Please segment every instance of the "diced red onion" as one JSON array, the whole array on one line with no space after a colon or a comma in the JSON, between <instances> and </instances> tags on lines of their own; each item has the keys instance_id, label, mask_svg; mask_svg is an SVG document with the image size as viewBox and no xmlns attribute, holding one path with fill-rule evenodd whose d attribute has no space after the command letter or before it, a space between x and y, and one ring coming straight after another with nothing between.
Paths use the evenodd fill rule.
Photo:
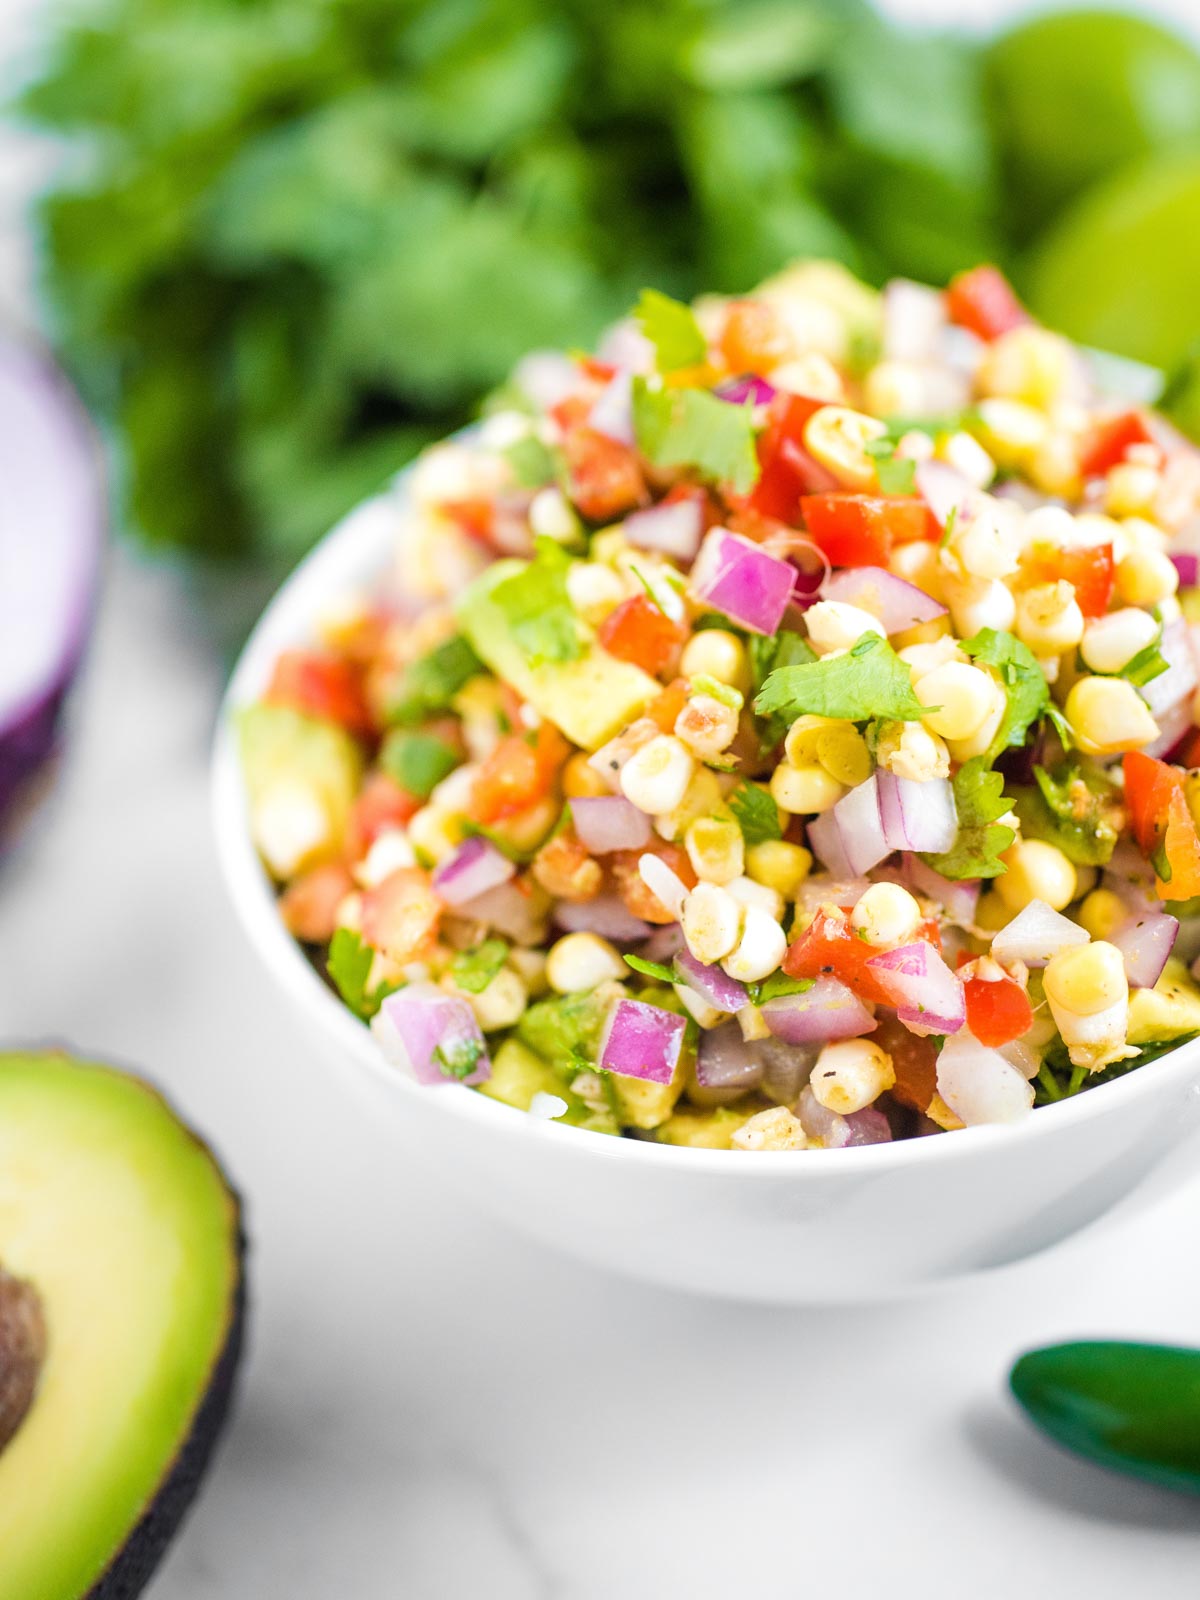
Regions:
<instances>
[{"instance_id":1,"label":"diced red onion","mask_svg":"<svg viewBox=\"0 0 1200 1600\"><path fill-rule=\"evenodd\" d=\"M1186 695L1162 712L1154 715L1160 731L1158 736L1144 747L1144 754L1170 761L1174 760L1177 748L1193 730L1194 726L1190 696ZM1162 674L1164 678L1171 674Z\"/></svg>"},{"instance_id":2,"label":"diced red onion","mask_svg":"<svg viewBox=\"0 0 1200 1600\"><path fill-rule=\"evenodd\" d=\"M683 904L688 892L687 887L679 877L660 857L648 852L640 857L638 864L639 874L645 884L664 907L678 920L682 914Z\"/></svg>"},{"instance_id":3,"label":"diced red onion","mask_svg":"<svg viewBox=\"0 0 1200 1600\"><path fill-rule=\"evenodd\" d=\"M632 407L632 377L628 371L618 371L603 390L590 411L588 420L590 428L623 445L632 446L636 443Z\"/></svg>"},{"instance_id":4,"label":"diced red onion","mask_svg":"<svg viewBox=\"0 0 1200 1600\"><path fill-rule=\"evenodd\" d=\"M865 966L896 1009L898 1019L912 1032L919 1035L954 1034L965 1024L965 994L962 982L928 941L918 940L908 945L870 957Z\"/></svg>"},{"instance_id":5,"label":"diced red onion","mask_svg":"<svg viewBox=\"0 0 1200 1600\"><path fill-rule=\"evenodd\" d=\"M812 1139L819 1140L825 1148L834 1149L843 1147L850 1142L850 1129L845 1118L823 1106L816 1097L810 1086L806 1085L801 1092L796 1107L796 1113L806 1134Z\"/></svg>"},{"instance_id":6,"label":"diced red onion","mask_svg":"<svg viewBox=\"0 0 1200 1600\"><path fill-rule=\"evenodd\" d=\"M813 1041L797 1045L773 1036L757 1043L763 1061L762 1092L778 1104L791 1107L795 1105L803 1089L808 1083L823 1041Z\"/></svg>"},{"instance_id":7,"label":"diced red onion","mask_svg":"<svg viewBox=\"0 0 1200 1600\"><path fill-rule=\"evenodd\" d=\"M1174 946L1180 925L1178 919L1166 913L1151 913L1126 923L1111 936L1111 941L1121 952L1124 959L1126 975L1131 986L1138 988L1152 988L1158 981Z\"/></svg>"},{"instance_id":8,"label":"diced red onion","mask_svg":"<svg viewBox=\"0 0 1200 1600\"><path fill-rule=\"evenodd\" d=\"M935 460L917 463L915 471L915 484L918 492L940 525L945 528L952 512L957 508L958 518L965 516L974 505L979 492L965 476L949 464Z\"/></svg>"},{"instance_id":9,"label":"diced red onion","mask_svg":"<svg viewBox=\"0 0 1200 1600\"><path fill-rule=\"evenodd\" d=\"M1035 1091L1019 1070L997 1051L984 1046L964 1029L944 1043L937 1060L937 1090L949 1108L966 1126L1019 1121L1032 1109Z\"/></svg>"},{"instance_id":10,"label":"diced red onion","mask_svg":"<svg viewBox=\"0 0 1200 1600\"><path fill-rule=\"evenodd\" d=\"M850 880L857 876L845 847L841 830L832 811L828 811L817 816L807 823L806 834L810 846L819 861L835 879Z\"/></svg>"},{"instance_id":11,"label":"diced red onion","mask_svg":"<svg viewBox=\"0 0 1200 1600\"><path fill-rule=\"evenodd\" d=\"M1186 587L1195 587L1200 581L1200 556L1195 553L1181 553L1172 554L1170 558L1177 570L1181 586Z\"/></svg>"},{"instance_id":12,"label":"diced red onion","mask_svg":"<svg viewBox=\"0 0 1200 1600\"><path fill-rule=\"evenodd\" d=\"M1168 664L1167 670L1140 687L1139 692L1160 725L1166 713L1192 694L1197 685L1197 672L1190 645L1187 626L1182 620L1175 620L1164 627L1159 647L1160 652Z\"/></svg>"},{"instance_id":13,"label":"diced red onion","mask_svg":"<svg viewBox=\"0 0 1200 1600\"><path fill-rule=\"evenodd\" d=\"M670 1084L678 1064L687 1025L686 1017L646 1003L630 1000L619 1000L614 1003L606 1022L599 1050L599 1066L606 1071L660 1084Z\"/></svg>"},{"instance_id":14,"label":"diced red onion","mask_svg":"<svg viewBox=\"0 0 1200 1600\"><path fill-rule=\"evenodd\" d=\"M548 351L535 351L524 357L514 370L513 379L517 387L533 404L538 411L548 411L574 393L580 386L580 372L576 363L558 352Z\"/></svg>"},{"instance_id":15,"label":"diced red onion","mask_svg":"<svg viewBox=\"0 0 1200 1600\"><path fill-rule=\"evenodd\" d=\"M673 501L664 501L644 510L636 511L625 519L623 531L627 541L637 547L663 553L684 563L695 559L704 531L705 517L702 499L689 497Z\"/></svg>"},{"instance_id":16,"label":"diced red onion","mask_svg":"<svg viewBox=\"0 0 1200 1600\"><path fill-rule=\"evenodd\" d=\"M947 322L944 297L936 290L907 279L897 278L888 282L883 293L883 353L886 359L907 362L924 362L938 360L940 336Z\"/></svg>"},{"instance_id":17,"label":"diced red onion","mask_svg":"<svg viewBox=\"0 0 1200 1600\"><path fill-rule=\"evenodd\" d=\"M1119 840L1102 875L1102 886L1111 889L1128 906L1131 912L1138 915L1161 910L1162 903L1157 896L1155 875L1152 867L1145 859L1131 838L1125 837Z\"/></svg>"},{"instance_id":18,"label":"diced red onion","mask_svg":"<svg viewBox=\"0 0 1200 1600\"><path fill-rule=\"evenodd\" d=\"M644 849L651 841L652 832L649 818L623 796L606 796L572 798L569 803L575 831L581 843L591 854L606 854L625 849Z\"/></svg>"},{"instance_id":19,"label":"diced red onion","mask_svg":"<svg viewBox=\"0 0 1200 1600\"><path fill-rule=\"evenodd\" d=\"M480 836L472 836L458 846L450 857L436 868L432 877L432 886L440 899L450 906L460 907L515 876L515 866L488 840Z\"/></svg>"},{"instance_id":20,"label":"diced red onion","mask_svg":"<svg viewBox=\"0 0 1200 1600\"><path fill-rule=\"evenodd\" d=\"M845 1147L849 1148L893 1141L891 1127L884 1113L872 1106L850 1114L844 1118L849 1134Z\"/></svg>"},{"instance_id":21,"label":"diced red onion","mask_svg":"<svg viewBox=\"0 0 1200 1600\"><path fill-rule=\"evenodd\" d=\"M734 1015L748 1003L748 993L743 984L727 975L720 966L702 963L685 948L674 956L674 967L683 982L715 1010Z\"/></svg>"},{"instance_id":22,"label":"diced red onion","mask_svg":"<svg viewBox=\"0 0 1200 1600\"><path fill-rule=\"evenodd\" d=\"M677 954L684 948L684 939L682 930L678 923L655 926L641 949L637 953L647 960L669 965Z\"/></svg>"},{"instance_id":23,"label":"diced red onion","mask_svg":"<svg viewBox=\"0 0 1200 1600\"><path fill-rule=\"evenodd\" d=\"M448 995L430 983L412 983L385 998L370 1027L388 1061L411 1075L419 1083L430 1087L457 1081L474 1086L490 1077L491 1067L484 1037L470 1005L459 997ZM442 1069L436 1057L438 1049L452 1065L457 1051L470 1052L478 1048L480 1053L472 1071L463 1078Z\"/></svg>"},{"instance_id":24,"label":"diced red onion","mask_svg":"<svg viewBox=\"0 0 1200 1600\"><path fill-rule=\"evenodd\" d=\"M880 806L880 789L877 776L873 775L864 782L857 785L838 801L831 813L839 833L850 876L861 876L885 858L893 848L885 835Z\"/></svg>"},{"instance_id":25,"label":"diced red onion","mask_svg":"<svg viewBox=\"0 0 1200 1600\"><path fill-rule=\"evenodd\" d=\"M773 1035L793 1045L857 1037L872 1031L876 1026L875 1018L862 1001L841 981L829 975L821 975L807 991L770 1000L761 1007L762 1018Z\"/></svg>"},{"instance_id":26,"label":"diced red onion","mask_svg":"<svg viewBox=\"0 0 1200 1600\"><path fill-rule=\"evenodd\" d=\"M970 925L974 923L981 887L978 880L953 881L944 877L914 855L905 855L903 865L903 872L910 887L942 906L949 918L962 925Z\"/></svg>"},{"instance_id":27,"label":"diced red onion","mask_svg":"<svg viewBox=\"0 0 1200 1600\"><path fill-rule=\"evenodd\" d=\"M716 387L713 392L718 398L733 404L741 405L749 401L756 406L761 405L769 405L777 393L776 389L763 378L752 375L748 375L723 382Z\"/></svg>"},{"instance_id":28,"label":"diced red onion","mask_svg":"<svg viewBox=\"0 0 1200 1600\"><path fill-rule=\"evenodd\" d=\"M698 1047L695 1075L697 1083L704 1090L742 1094L757 1088L762 1078L763 1065L759 1046L744 1039L740 1026L736 1021L730 1021L710 1030L702 1030Z\"/></svg>"},{"instance_id":29,"label":"diced red onion","mask_svg":"<svg viewBox=\"0 0 1200 1600\"><path fill-rule=\"evenodd\" d=\"M951 849L958 835L958 823L952 787L948 780L939 778L917 781L880 769L876 775L883 838L889 850L941 853Z\"/></svg>"},{"instance_id":30,"label":"diced red onion","mask_svg":"<svg viewBox=\"0 0 1200 1600\"><path fill-rule=\"evenodd\" d=\"M771 636L778 630L791 598L795 580L795 569L786 561L772 555L752 541L722 528L714 528L705 537L688 582L692 594L697 600L716 609L749 631Z\"/></svg>"},{"instance_id":31,"label":"diced red onion","mask_svg":"<svg viewBox=\"0 0 1200 1600\"><path fill-rule=\"evenodd\" d=\"M999 1052L1028 1082L1037 1076L1041 1066L1041 1056L1024 1035L999 1047Z\"/></svg>"},{"instance_id":32,"label":"diced red onion","mask_svg":"<svg viewBox=\"0 0 1200 1600\"><path fill-rule=\"evenodd\" d=\"M947 608L918 587L879 567L842 568L822 588L823 599L854 605L876 617L890 635L945 615Z\"/></svg>"},{"instance_id":33,"label":"diced red onion","mask_svg":"<svg viewBox=\"0 0 1200 1600\"><path fill-rule=\"evenodd\" d=\"M617 943L631 943L648 937L652 931L651 925L633 915L616 894L603 894L587 902L575 903L560 901L555 905L553 916L556 925L568 932L591 932Z\"/></svg>"},{"instance_id":34,"label":"diced red onion","mask_svg":"<svg viewBox=\"0 0 1200 1600\"><path fill-rule=\"evenodd\" d=\"M1065 949L1087 944L1090 938L1086 931L1039 899L1033 899L992 939L991 952L995 959L1005 965L1018 961L1031 968L1045 967L1054 955Z\"/></svg>"}]
</instances>

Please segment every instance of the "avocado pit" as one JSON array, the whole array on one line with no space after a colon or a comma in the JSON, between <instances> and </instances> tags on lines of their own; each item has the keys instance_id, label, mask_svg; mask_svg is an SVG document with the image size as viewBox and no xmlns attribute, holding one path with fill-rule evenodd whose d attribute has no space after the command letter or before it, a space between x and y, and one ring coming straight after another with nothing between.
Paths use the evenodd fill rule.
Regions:
<instances>
[{"instance_id":1,"label":"avocado pit","mask_svg":"<svg viewBox=\"0 0 1200 1600\"><path fill-rule=\"evenodd\" d=\"M32 1406L46 1353L46 1329L40 1296L32 1285L8 1273L0 1266L0 1454L4 1451L16 1434Z\"/></svg>"}]
</instances>

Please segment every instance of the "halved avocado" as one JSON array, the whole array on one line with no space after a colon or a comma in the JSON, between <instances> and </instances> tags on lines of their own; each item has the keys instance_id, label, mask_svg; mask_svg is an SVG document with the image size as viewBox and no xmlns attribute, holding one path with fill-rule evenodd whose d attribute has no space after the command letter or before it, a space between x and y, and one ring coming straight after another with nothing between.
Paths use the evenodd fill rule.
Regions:
<instances>
[{"instance_id":1,"label":"halved avocado","mask_svg":"<svg viewBox=\"0 0 1200 1600\"><path fill-rule=\"evenodd\" d=\"M0 1540L0 1597L16 1600L131 1600L148 1582L198 1487L229 1408L242 1341L244 1302L239 1204L211 1155L153 1090L117 1071L48 1053L0 1054Z\"/></svg>"}]
</instances>

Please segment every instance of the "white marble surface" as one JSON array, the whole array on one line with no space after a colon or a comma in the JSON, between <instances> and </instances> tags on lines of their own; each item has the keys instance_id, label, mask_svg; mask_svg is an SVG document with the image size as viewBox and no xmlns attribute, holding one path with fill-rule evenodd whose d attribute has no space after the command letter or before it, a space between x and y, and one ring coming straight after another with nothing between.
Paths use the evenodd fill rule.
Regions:
<instances>
[{"instance_id":1,"label":"white marble surface","mask_svg":"<svg viewBox=\"0 0 1200 1600\"><path fill-rule=\"evenodd\" d=\"M216 880L204 770L218 678L174 578L119 556L112 562L97 643L77 707L71 756L55 801L0 881L0 1038L59 1038L150 1071L216 1144L246 1196L252 1241L253 1342L240 1409L208 1491L153 1591L164 1600L459 1600L586 1600L798 1596L815 1590L857 1600L888 1590L989 1600L1087 1593L1092 1599L1194 1596L1200 1540L1198 1505L1112 1478L1060 1456L1021 1423L1001 1391L1008 1360L1030 1343L1087 1333L1200 1341L1200 1287L1195 1268L1200 1178L1158 1205L1045 1257L937 1299L880 1309L788 1313L693 1301L603 1277L512 1238L456 1198L453 1173L415 1171L399 1160L384 1131L335 1082L255 967Z\"/></svg>"}]
</instances>

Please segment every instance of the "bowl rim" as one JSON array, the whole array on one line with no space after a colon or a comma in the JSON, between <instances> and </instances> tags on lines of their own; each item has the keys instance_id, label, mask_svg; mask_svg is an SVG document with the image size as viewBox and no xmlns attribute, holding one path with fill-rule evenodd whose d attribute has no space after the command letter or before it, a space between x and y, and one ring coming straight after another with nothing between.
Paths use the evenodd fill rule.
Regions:
<instances>
[{"instance_id":1,"label":"bowl rim","mask_svg":"<svg viewBox=\"0 0 1200 1600\"><path fill-rule=\"evenodd\" d=\"M500 1138L550 1140L578 1151L581 1159L629 1161L690 1174L705 1172L725 1178L799 1182L838 1171L863 1175L915 1164L973 1159L992 1149L1043 1140L1093 1118L1120 1115L1123 1108L1200 1077L1200 1038L1152 1062L1153 1071L1137 1070L1094 1090L1041 1108L1015 1124L983 1125L953 1131L953 1137L930 1136L835 1150L809 1150L799 1162L794 1152L755 1152L751 1162L741 1152L681 1146L613 1136L538 1118L458 1084L423 1087L385 1062L366 1025L354 1017L326 985L277 915L274 888L251 842L235 732L236 714L260 695L280 649L310 643L319 606L363 587L363 574L386 571L409 468L401 470L381 492L360 504L330 530L284 581L259 618L237 660L219 710L211 763L211 809L220 871L238 917L254 949L283 991L353 1062L393 1094L430 1098L450 1115L482 1125Z\"/></svg>"}]
</instances>

